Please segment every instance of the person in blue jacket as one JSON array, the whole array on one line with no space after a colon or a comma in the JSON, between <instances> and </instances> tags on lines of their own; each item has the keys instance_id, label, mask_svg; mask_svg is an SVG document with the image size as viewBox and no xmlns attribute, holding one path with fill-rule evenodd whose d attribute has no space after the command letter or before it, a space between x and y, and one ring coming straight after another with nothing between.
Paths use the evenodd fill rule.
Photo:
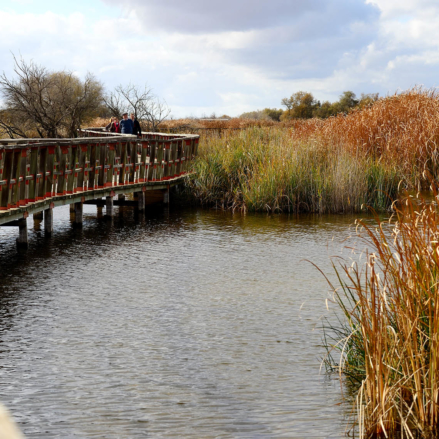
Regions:
<instances>
[{"instance_id":1,"label":"person in blue jacket","mask_svg":"<svg viewBox=\"0 0 439 439\"><path fill-rule=\"evenodd\" d=\"M133 134L134 125L133 121L129 118L128 117L128 113L124 113L123 115L123 119L120 122L120 132L123 134Z\"/></svg>"}]
</instances>

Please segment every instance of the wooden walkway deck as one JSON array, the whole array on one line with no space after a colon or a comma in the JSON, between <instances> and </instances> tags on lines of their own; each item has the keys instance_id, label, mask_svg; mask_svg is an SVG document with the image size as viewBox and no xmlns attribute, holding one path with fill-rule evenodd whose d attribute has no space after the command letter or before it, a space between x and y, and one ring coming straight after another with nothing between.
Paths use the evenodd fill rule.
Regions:
<instances>
[{"instance_id":1,"label":"wooden walkway deck","mask_svg":"<svg viewBox=\"0 0 439 439\"><path fill-rule=\"evenodd\" d=\"M50 235L53 231L53 208L74 203L75 223L82 224L83 204L106 205L106 215L113 215L113 205L134 204L137 209L144 210L149 201L160 199L165 203L169 203L169 190L190 174L191 162L197 155L199 136L156 133L142 133L141 139L135 136L109 133L101 129L85 129L80 131L80 138L70 139L34 139L0 140L0 227L15 226L19 228L18 247L27 247L28 241L26 218L32 213L34 217L44 215L45 233ZM135 202L113 201L115 195L134 193Z\"/></svg>"}]
</instances>

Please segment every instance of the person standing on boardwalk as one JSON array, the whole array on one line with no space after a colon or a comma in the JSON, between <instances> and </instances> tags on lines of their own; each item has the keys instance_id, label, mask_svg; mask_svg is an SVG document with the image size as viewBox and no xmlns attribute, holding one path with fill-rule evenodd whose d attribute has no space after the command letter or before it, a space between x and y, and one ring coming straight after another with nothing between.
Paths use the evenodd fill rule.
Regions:
<instances>
[{"instance_id":1,"label":"person standing on boardwalk","mask_svg":"<svg viewBox=\"0 0 439 439\"><path fill-rule=\"evenodd\" d=\"M120 132L123 134L133 134L134 124L132 120L128 118L128 113L124 113L123 115L123 119L120 122Z\"/></svg>"},{"instance_id":2,"label":"person standing on boardwalk","mask_svg":"<svg viewBox=\"0 0 439 439\"><path fill-rule=\"evenodd\" d=\"M106 131L114 132L115 133L119 133L120 131L120 126L118 121L116 117L112 117L109 124L106 127Z\"/></svg>"},{"instance_id":3,"label":"person standing on boardwalk","mask_svg":"<svg viewBox=\"0 0 439 439\"><path fill-rule=\"evenodd\" d=\"M131 113L131 119L133 122L133 134L138 136L139 138L141 135L141 129L140 124L136 117L134 113Z\"/></svg>"}]
</instances>

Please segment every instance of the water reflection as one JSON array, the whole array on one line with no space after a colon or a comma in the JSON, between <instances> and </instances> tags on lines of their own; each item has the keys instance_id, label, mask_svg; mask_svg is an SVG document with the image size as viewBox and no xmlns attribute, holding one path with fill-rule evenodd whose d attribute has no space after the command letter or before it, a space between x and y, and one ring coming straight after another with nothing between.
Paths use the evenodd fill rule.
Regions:
<instances>
[{"instance_id":1,"label":"water reflection","mask_svg":"<svg viewBox=\"0 0 439 439\"><path fill-rule=\"evenodd\" d=\"M119 208L111 221L96 212L96 207L86 206L83 228L72 228L68 207L55 210L53 238L47 239L39 226L31 227L29 252L17 254L15 250L15 229L0 229L0 398L10 409L28 437L193 437L342 437L344 430L344 409L341 405L339 384L319 374L321 355L321 322L327 312L325 306L327 286L323 278L305 259L310 259L330 273L329 255L340 252L341 242L348 234L354 218L342 216L301 216L233 215L229 213L195 210L156 209L139 216L131 208Z\"/></svg>"}]
</instances>

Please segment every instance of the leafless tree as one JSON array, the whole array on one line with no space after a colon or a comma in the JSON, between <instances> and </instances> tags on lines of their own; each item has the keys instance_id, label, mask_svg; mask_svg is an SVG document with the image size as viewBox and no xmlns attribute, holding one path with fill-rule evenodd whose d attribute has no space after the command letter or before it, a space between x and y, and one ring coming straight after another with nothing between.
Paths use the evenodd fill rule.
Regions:
<instances>
[{"instance_id":1,"label":"leafless tree","mask_svg":"<svg viewBox=\"0 0 439 439\"><path fill-rule=\"evenodd\" d=\"M157 131L159 125L170 116L171 112L170 108L167 105L165 101L161 101L157 98L153 100L149 104L148 110L145 116L145 120L147 121L149 130L153 132Z\"/></svg>"},{"instance_id":2,"label":"leafless tree","mask_svg":"<svg viewBox=\"0 0 439 439\"><path fill-rule=\"evenodd\" d=\"M130 84L117 86L114 91L105 96L105 103L111 113L120 118L123 113L129 113L133 112L142 126L151 131L156 131L161 122L170 116L171 111L165 102L154 95L151 88L146 85L142 88L131 83Z\"/></svg>"},{"instance_id":3,"label":"leafless tree","mask_svg":"<svg viewBox=\"0 0 439 439\"><path fill-rule=\"evenodd\" d=\"M89 73L83 82L69 71L52 72L32 62L26 63L23 59L18 60L14 57L15 64L14 71L17 78L9 79L4 72L0 76L0 90L4 100L4 105L0 112L0 128L10 137L36 136L54 138L66 136L75 137L81 124L93 118L102 106L103 86Z\"/></svg>"}]
</instances>

